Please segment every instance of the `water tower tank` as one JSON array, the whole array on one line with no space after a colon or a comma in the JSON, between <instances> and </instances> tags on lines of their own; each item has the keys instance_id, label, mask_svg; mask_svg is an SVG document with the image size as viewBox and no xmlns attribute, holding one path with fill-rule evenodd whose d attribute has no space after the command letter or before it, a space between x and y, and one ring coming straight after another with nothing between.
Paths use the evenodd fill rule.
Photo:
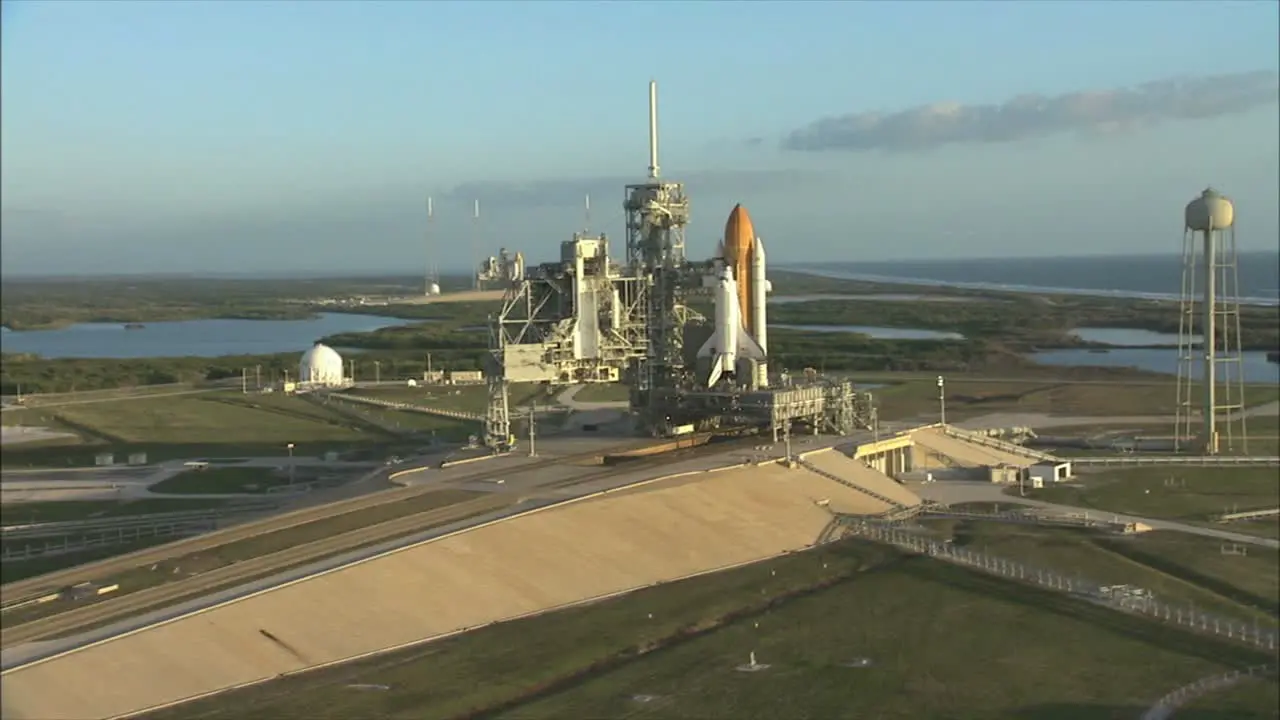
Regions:
<instances>
[{"instance_id":1,"label":"water tower tank","mask_svg":"<svg viewBox=\"0 0 1280 720\"><path fill-rule=\"evenodd\" d=\"M333 349L321 343L317 343L301 357L299 373L299 382L310 383L327 386L337 386L343 384L343 362L341 356Z\"/></svg>"},{"instance_id":2,"label":"water tower tank","mask_svg":"<svg viewBox=\"0 0 1280 720\"><path fill-rule=\"evenodd\" d=\"M1204 232L1211 230L1222 230L1232 227L1234 220L1234 208L1231 201L1209 187L1200 196L1187 205L1185 212L1185 223L1187 228L1193 231Z\"/></svg>"}]
</instances>

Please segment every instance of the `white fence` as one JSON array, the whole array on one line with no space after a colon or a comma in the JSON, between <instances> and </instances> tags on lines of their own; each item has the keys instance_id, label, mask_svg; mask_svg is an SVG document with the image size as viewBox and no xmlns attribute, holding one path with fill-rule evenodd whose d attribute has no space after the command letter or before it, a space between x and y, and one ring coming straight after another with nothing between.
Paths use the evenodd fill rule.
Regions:
<instances>
[{"instance_id":1,"label":"white fence","mask_svg":"<svg viewBox=\"0 0 1280 720\"><path fill-rule=\"evenodd\" d=\"M852 534L1008 578L1075 595L1089 601L1127 612L1144 615L1274 652L1280 642L1280 635L1273 629L1261 627L1256 620L1250 623L1209 614L1190 607L1176 607L1156 600L1144 590L1127 586L1104 586L1089 580L1027 565L925 538L888 525L849 518L845 526Z\"/></svg>"},{"instance_id":2,"label":"white fence","mask_svg":"<svg viewBox=\"0 0 1280 720\"><path fill-rule=\"evenodd\" d=\"M1141 720L1166 720L1172 717L1180 707L1197 698L1214 691L1226 688L1248 679L1274 676L1277 672L1277 665L1261 665L1203 678L1177 689L1165 696L1141 715Z\"/></svg>"},{"instance_id":3,"label":"white fence","mask_svg":"<svg viewBox=\"0 0 1280 720\"><path fill-rule=\"evenodd\" d=\"M1093 465L1107 466L1144 465L1239 466L1280 466L1280 456L1156 456L1118 455L1116 456L1084 457L1067 458L1076 466Z\"/></svg>"}]
</instances>

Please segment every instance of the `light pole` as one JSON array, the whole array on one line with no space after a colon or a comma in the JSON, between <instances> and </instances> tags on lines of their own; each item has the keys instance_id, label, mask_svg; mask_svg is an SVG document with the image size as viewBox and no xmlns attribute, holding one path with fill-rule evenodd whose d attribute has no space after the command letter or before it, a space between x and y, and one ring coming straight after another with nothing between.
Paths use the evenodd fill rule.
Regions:
<instances>
[{"instance_id":1,"label":"light pole","mask_svg":"<svg viewBox=\"0 0 1280 720\"><path fill-rule=\"evenodd\" d=\"M293 452L295 445L294 443L288 443L287 447L289 459L288 470L288 484L291 486L294 482L294 465Z\"/></svg>"},{"instance_id":2,"label":"light pole","mask_svg":"<svg viewBox=\"0 0 1280 720\"><path fill-rule=\"evenodd\" d=\"M941 425L945 427L946 423L945 387L944 377L940 375L937 378L937 385L939 389L940 415L940 419Z\"/></svg>"},{"instance_id":3,"label":"light pole","mask_svg":"<svg viewBox=\"0 0 1280 720\"><path fill-rule=\"evenodd\" d=\"M532 401L529 412L529 457L536 457L535 444L536 407L536 401Z\"/></svg>"}]
</instances>

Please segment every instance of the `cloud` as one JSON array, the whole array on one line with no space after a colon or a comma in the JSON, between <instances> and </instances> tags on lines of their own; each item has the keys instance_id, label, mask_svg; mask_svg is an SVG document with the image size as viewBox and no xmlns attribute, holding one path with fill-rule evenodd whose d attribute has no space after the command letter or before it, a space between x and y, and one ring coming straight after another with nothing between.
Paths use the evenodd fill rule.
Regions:
<instances>
[{"instance_id":1,"label":"cloud","mask_svg":"<svg viewBox=\"0 0 1280 720\"><path fill-rule=\"evenodd\" d=\"M586 193L601 200L622 197L626 185L644 182L644 177L599 176L580 178L544 179L526 182L487 181L466 183L452 187L444 195L445 202L469 204L475 199L479 199L483 208L490 204L509 207L563 206L581 204ZM737 193L751 194L772 191L801 184L826 181L829 174L819 171L782 169L778 170L731 170L682 173L665 173L662 178L683 183L690 194L712 196Z\"/></svg>"},{"instance_id":2,"label":"cloud","mask_svg":"<svg viewBox=\"0 0 1280 720\"><path fill-rule=\"evenodd\" d=\"M1074 131L1114 133L1171 120L1208 118L1238 112L1276 102L1280 95L1275 72L1262 71L1245 73L1162 80L1128 88L1075 92L1057 96L1021 95L999 105L964 105L948 101L892 113L866 112L823 118L789 133L782 141L782 149L794 151L908 151L961 143L1001 143Z\"/></svg>"}]
</instances>

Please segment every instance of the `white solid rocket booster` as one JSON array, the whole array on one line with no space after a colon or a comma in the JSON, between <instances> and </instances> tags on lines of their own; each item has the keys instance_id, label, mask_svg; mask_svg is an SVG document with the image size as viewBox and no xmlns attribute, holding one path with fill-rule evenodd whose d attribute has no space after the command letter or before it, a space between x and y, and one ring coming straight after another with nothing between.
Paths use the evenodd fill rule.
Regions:
<instances>
[{"instance_id":1,"label":"white solid rocket booster","mask_svg":"<svg viewBox=\"0 0 1280 720\"><path fill-rule=\"evenodd\" d=\"M752 294L753 316L750 322L755 334L755 339L762 351L767 355L768 350L767 341L767 321L766 294L769 289L767 277L766 258L762 240L757 237L754 241L751 272L752 276Z\"/></svg>"}]
</instances>

